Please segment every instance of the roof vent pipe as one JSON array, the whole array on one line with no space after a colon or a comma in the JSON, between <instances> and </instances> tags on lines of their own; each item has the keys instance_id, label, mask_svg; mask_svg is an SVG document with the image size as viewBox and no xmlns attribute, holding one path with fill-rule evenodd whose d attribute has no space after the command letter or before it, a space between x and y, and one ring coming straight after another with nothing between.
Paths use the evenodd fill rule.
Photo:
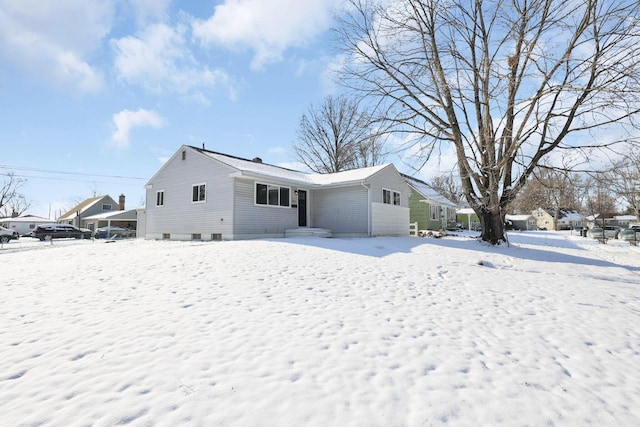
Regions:
<instances>
[{"instance_id":1,"label":"roof vent pipe","mask_svg":"<svg viewBox=\"0 0 640 427\"><path fill-rule=\"evenodd\" d=\"M262 159L259 157L254 157L252 161L258 163L262 163Z\"/></svg>"}]
</instances>

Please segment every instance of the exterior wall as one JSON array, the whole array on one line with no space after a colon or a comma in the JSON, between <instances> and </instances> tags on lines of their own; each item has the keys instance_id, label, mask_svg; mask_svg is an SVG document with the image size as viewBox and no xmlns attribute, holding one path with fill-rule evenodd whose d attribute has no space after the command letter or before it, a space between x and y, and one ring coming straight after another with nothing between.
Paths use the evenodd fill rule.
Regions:
<instances>
[{"instance_id":1,"label":"exterior wall","mask_svg":"<svg viewBox=\"0 0 640 427\"><path fill-rule=\"evenodd\" d=\"M212 234L221 234L222 239L232 238L233 222L232 208L233 204L233 178L228 177L234 170L227 166L212 160L189 148L182 148L187 152L184 161L181 156L182 150L178 151L159 173L150 182L146 192L146 207L147 213L145 239L161 239L168 234L172 240L192 240L192 234L201 234L201 240L212 240ZM192 203L192 186L199 184L206 184L205 202ZM164 206L156 206L156 195L159 190L164 191Z\"/></svg>"},{"instance_id":2,"label":"exterior wall","mask_svg":"<svg viewBox=\"0 0 640 427\"><path fill-rule=\"evenodd\" d=\"M431 203L419 201L425 199L423 195L422 195L414 189L410 187L409 205L410 211L410 217L409 222L418 222L418 230L439 230L442 226L442 220L440 216L440 210L438 210L437 220L432 220L430 215Z\"/></svg>"},{"instance_id":3,"label":"exterior wall","mask_svg":"<svg viewBox=\"0 0 640 427\"><path fill-rule=\"evenodd\" d=\"M141 208L137 208L137 216L138 220L136 232L136 237L140 238L144 238L146 233L146 209Z\"/></svg>"},{"instance_id":4,"label":"exterior wall","mask_svg":"<svg viewBox=\"0 0 640 427\"><path fill-rule=\"evenodd\" d=\"M0 225L6 228L12 229L18 232L21 236L30 233L37 226L42 224L52 223L56 221L40 218L34 217L33 219L29 218L6 218L1 220Z\"/></svg>"},{"instance_id":5,"label":"exterior wall","mask_svg":"<svg viewBox=\"0 0 640 427\"><path fill-rule=\"evenodd\" d=\"M284 237L285 230L298 227L297 207L283 207L256 205L255 200L255 190L256 180L236 179L235 184L234 215L233 221L235 225L232 239L244 239L274 237ZM290 188L290 197L293 198L294 192L297 188L287 184L266 179L258 182L265 184L281 185Z\"/></svg>"},{"instance_id":6,"label":"exterior wall","mask_svg":"<svg viewBox=\"0 0 640 427\"><path fill-rule=\"evenodd\" d=\"M409 236L409 223L410 211L408 207L404 207L381 203L372 203L372 236Z\"/></svg>"},{"instance_id":7,"label":"exterior wall","mask_svg":"<svg viewBox=\"0 0 640 427\"><path fill-rule=\"evenodd\" d=\"M312 226L331 230L334 236L369 236L369 215L368 202L369 198L368 189L360 185L350 187L345 187L314 190L309 205ZM408 230L408 221L404 228Z\"/></svg>"}]
</instances>

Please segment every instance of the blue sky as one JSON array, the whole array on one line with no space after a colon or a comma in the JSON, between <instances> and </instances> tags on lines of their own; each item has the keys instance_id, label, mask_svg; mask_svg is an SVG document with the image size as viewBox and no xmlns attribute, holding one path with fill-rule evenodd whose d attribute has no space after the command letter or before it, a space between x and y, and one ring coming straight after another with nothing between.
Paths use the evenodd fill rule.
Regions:
<instances>
[{"instance_id":1,"label":"blue sky","mask_svg":"<svg viewBox=\"0 0 640 427\"><path fill-rule=\"evenodd\" d=\"M341 0L180 0L0 0L0 148L0 173L11 171L28 180L21 191L32 202L28 213L53 217L94 194L127 195L127 209L144 204L144 184L182 144L204 145L209 149L248 158L258 156L270 164L296 166L292 148L300 117L310 105L319 105L326 95L337 93L330 71L337 58L330 34L335 8Z\"/></svg>"}]
</instances>

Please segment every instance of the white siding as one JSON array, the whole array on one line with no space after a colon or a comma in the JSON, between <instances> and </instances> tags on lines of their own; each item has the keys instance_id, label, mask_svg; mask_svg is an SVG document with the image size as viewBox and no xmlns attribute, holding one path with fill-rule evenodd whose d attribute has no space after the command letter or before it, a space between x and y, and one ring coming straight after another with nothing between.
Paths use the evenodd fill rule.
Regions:
<instances>
[{"instance_id":1,"label":"white siding","mask_svg":"<svg viewBox=\"0 0 640 427\"><path fill-rule=\"evenodd\" d=\"M368 189L359 185L352 187L342 187L338 188L317 190L313 191L313 198L310 205L311 213L311 220L314 227L322 228L331 230L334 235L368 235Z\"/></svg>"},{"instance_id":2,"label":"white siding","mask_svg":"<svg viewBox=\"0 0 640 427\"><path fill-rule=\"evenodd\" d=\"M372 236L409 236L409 208L380 203L372 203Z\"/></svg>"},{"instance_id":3,"label":"white siding","mask_svg":"<svg viewBox=\"0 0 640 427\"><path fill-rule=\"evenodd\" d=\"M397 172L394 167L390 165L372 176L368 181L371 187L372 198L371 215L371 234L374 236L407 236L409 233L409 224L410 220L409 209L409 201L410 189L406 182ZM400 193L400 205L393 205L393 199L391 204L384 204L382 198L383 188Z\"/></svg>"},{"instance_id":4,"label":"white siding","mask_svg":"<svg viewBox=\"0 0 640 427\"><path fill-rule=\"evenodd\" d=\"M146 197L146 208L147 212L145 237L149 239L161 239L164 234L170 234L172 240L190 240L193 234L201 234L202 240L210 240L212 234L222 234L223 240L232 235L233 219L232 215L233 197L233 179L228 176L235 170L227 166L218 163L189 148L185 148L187 157L182 161L181 149L150 182L151 188L147 188ZM192 185L206 183L206 201L202 203L192 203ZM164 206L156 206L156 193L160 190L164 190Z\"/></svg>"},{"instance_id":5,"label":"white siding","mask_svg":"<svg viewBox=\"0 0 640 427\"><path fill-rule=\"evenodd\" d=\"M297 228L297 209L292 207L264 206L255 204L255 181L237 179L235 183L234 218L234 222L235 226L233 234L233 239L245 239L263 237L284 237L285 230ZM273 184L285 186L290 188L290 198L292 197L295 187L265 179L259 183Z\"/></svg>"}]
</instances>

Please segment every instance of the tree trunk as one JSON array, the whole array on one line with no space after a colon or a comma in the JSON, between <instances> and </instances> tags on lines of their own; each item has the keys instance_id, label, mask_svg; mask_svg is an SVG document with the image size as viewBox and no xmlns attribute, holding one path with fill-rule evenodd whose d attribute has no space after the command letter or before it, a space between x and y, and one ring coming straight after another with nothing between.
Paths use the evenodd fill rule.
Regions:
<instances>
[{"instance_id":1,"label":"tree trunk","mask_svg":"<svg viewBox=\"0 0 640 427\"><path fill-rule=\"evenodd\" d=\"M477 213L482 227L481 239L493 245L497 245L502 241L506 241L504 231L504 217L498 208L495 212L490 211L488 210Z\"/></svg>"}]
</instances>

